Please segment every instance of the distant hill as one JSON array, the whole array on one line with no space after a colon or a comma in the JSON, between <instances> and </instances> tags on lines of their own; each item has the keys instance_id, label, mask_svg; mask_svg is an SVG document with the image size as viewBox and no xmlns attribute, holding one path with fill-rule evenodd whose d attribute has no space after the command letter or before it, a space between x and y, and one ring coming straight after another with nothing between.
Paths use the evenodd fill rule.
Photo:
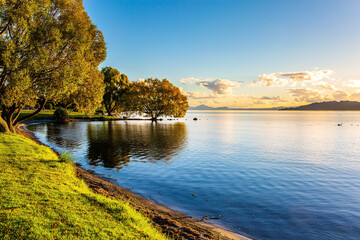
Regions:
<instances>
[{"instance_id":1,"label":"distant hill","mask_svg":"<svg viewBox=\"0 0 360 240\"><path fill-rule=\"evenodd\" d=\"M213 108L215 107L210 107L206 105L198 105L200 106L193 107L189 107L189 110L276 110L280 109L280 107L278 108L235 108L221 107Z\"/></svg>"},{"instance_id":2,"label":"distant hill","mask_svg":"<svg viewBox=\"0 0 360 240\"><path fill-rule=\"evenodd\" d=\"M200 105L196 107L189 107L189 110L215 110L215 108L207 106L208 105Z\"/></svg>"},{"instance_id":3,"label":"distant hill","mask_svg":"<svg viewBox=\"0 0 360 240\"><path fill-rule=\"evenodd\" d=\"M360 110L360 102L354 101L331 101L327 102L313 103L312 104L296 107L279 109L282 110L313 110L332 111L349 111Z\"/></svg>"}]
</instances>

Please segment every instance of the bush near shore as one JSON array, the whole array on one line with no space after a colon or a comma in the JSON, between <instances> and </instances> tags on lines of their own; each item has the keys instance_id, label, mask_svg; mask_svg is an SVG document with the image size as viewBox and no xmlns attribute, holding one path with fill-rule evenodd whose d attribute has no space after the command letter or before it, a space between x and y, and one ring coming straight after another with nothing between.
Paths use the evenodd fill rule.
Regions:
<instances>
[{"instance_id":1,"label":"bush near shore","mask_svg":"<svg viewBox=\"0 0 360 240\"><path fill-rule=\"evenodd\" d=\"M0 239L126 239L168 239L153 226L148 219L131 207L125 202L113 199L94 193L83 181L76 177L75 170L70 161L61 161L57 155L48 147L39 145L28 139L19 135L2 133L0 137L0 234Z\"/></svg>"}]
</instances>

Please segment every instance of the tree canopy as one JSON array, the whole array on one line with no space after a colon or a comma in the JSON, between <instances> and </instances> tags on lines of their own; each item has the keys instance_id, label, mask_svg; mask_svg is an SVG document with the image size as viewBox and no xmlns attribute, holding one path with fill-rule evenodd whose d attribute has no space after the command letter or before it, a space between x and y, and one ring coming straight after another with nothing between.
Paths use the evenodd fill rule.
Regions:
<instances>
[{"instance_id":1,"label":"tree canopy","mask_svg":"<svg viewBox=\"0 0 360 240\"><path fill-rule=\"evenodd\" d=\"M101 70L104 75L105 92L103 96L103 104L108 114L109 115L110 115L116 111L120 111L123 106L123 101L124 103L123 96L124 94L127 90L130 84L128 77L124 74L120 74L120 73L117 69L110 67L106 67Z\"/></svg>"},{"instance_id":2,"label":"tree canopy","mask_svg":"<svg viewBox=\"0 0 360 240\"><path fill-rule=\"evenodd\" d=\"M34 1L0 0L0 104L2 112L0 119L0 131L14 132L16 124L39 113L48 100L56 102L70 96L83 108L93 108L95 103L99 103L102 95L102 78L96 67L106 58L106 48L102 33L93 25L82 4L82 0L40 0ZM25 105L33 104L38 103L39 108L29 115L18 119L20 113ZM89 99L97 99L90 105Z\"/></svg>"},{"instance_id":3,"label":"tree canopy","mask_svg":"<svg viewBox=\"0 0 360 240\"><path fill-rule=\"evenodd\" d=\"M175 86L166 79L160 80L156 78L148 78L148 79L141 81L131 83L129 90L126 94L127 98L125 102L127 110L145 114L151 118L156 121L158 117L163 116L184 117L188 109L189 106L186 95L182 94L179 88Z\"/></svg>"}]
</instances>

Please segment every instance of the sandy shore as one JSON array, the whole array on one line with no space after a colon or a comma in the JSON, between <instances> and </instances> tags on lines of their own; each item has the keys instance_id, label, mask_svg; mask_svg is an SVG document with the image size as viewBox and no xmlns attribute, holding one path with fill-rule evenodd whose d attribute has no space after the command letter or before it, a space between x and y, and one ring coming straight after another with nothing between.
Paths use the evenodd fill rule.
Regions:
<instances>
[{"instance_id":1,"label":"sandy shore","mask_svg":"<svg viewBox=\"0 0 360 240\"><path fill-rule=\"evenodd\" d=\"M205 222L175 211L154 203L151 201L134 193L127 189L116 185L99 177L92 172L86 170L75 164L74 166L77 172L78 177L82 178L88 185L91 189L100 194L117 199L123 200L127 202L140 212L149 217L156 226L171 237L177 239L202 239L206 240L211 239L222 239L245 240L249 240L249 238L240 235L223 229ZM25 128L26 124L33 123L48 122L50 121L34 121L22 124L17 128L17 132L33 140L39 144L45 145L39 141L32 132L27 131Z\"/></svg>"}]
</instances>

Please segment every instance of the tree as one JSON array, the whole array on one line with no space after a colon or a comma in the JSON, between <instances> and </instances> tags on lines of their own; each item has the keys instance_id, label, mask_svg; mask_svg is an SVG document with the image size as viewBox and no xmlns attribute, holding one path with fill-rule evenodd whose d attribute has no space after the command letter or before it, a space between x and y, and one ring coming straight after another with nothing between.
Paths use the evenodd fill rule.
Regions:
<instances>
[{"instance_id":1,"label":"tree","mask_svg":"<svg viewBox=\"0 0 360 240\"><path fill-rule=\"evenodd\" d=\"M99 65L106 57L106 48L102 33L92 23L85 11L81 0L39 0L35 1L1 0L0 5L0 104L2 112L0 118L0 131L7 132L14 132L17 124L34 116L40 112L49 99L54 103L80 91L81 87L91 84L99 79L89 81ZM19 118L20 113L25 105L36 105L40 106L33 112L23 117Z\"/></svg>"},{"instance_id":2,"label":"tree","mask_svg":"<svg viewBox=\"0 0 360 240\"><path fill-rule=\"evenodd\" d=\"M100 71L96 69L92 69L88 74L88 75L84 80L78 87L76 91L67 96L63 97L61 102L65 108L72 106L78 111L84 112L87 114L91 114L101 105L103 98L104 93L105 85L103 81L103 75Z\"/></svg>"},{"instance_id":3,"label":"tree","mask_svg":"<svg viewBox=\"0 0 360 240\"><path fill-rule=\"evenodd\" d=\"M152 121L156 121L158 117L163 116L184 117L188 109L189 105L187 99L185 95L181 93L180 89L172 84L166 79L161 80L149 78L143 81L133 82L130 87L128 92L126 94L127 98L126 103L126 109L130 111L134 111L139 113L143 113L151 117Z\"/></svg>"},{"instance_id":4,"label":"tree","mask_svg":"<svg viewBox=\"0 0 360 240\"><path fill-rule=\"evenodd\" d=\"M113 114L115 111L119 111L123 105L123 100L122 98L124 94L127 90L130 83L127 76L124 74L120 74L120 73L117 69L110 67L106 67L102 69L102 73L104 74L105 92L103 98L103 104L108 114L109 115Z\"/></svg>"}]
</instances>

